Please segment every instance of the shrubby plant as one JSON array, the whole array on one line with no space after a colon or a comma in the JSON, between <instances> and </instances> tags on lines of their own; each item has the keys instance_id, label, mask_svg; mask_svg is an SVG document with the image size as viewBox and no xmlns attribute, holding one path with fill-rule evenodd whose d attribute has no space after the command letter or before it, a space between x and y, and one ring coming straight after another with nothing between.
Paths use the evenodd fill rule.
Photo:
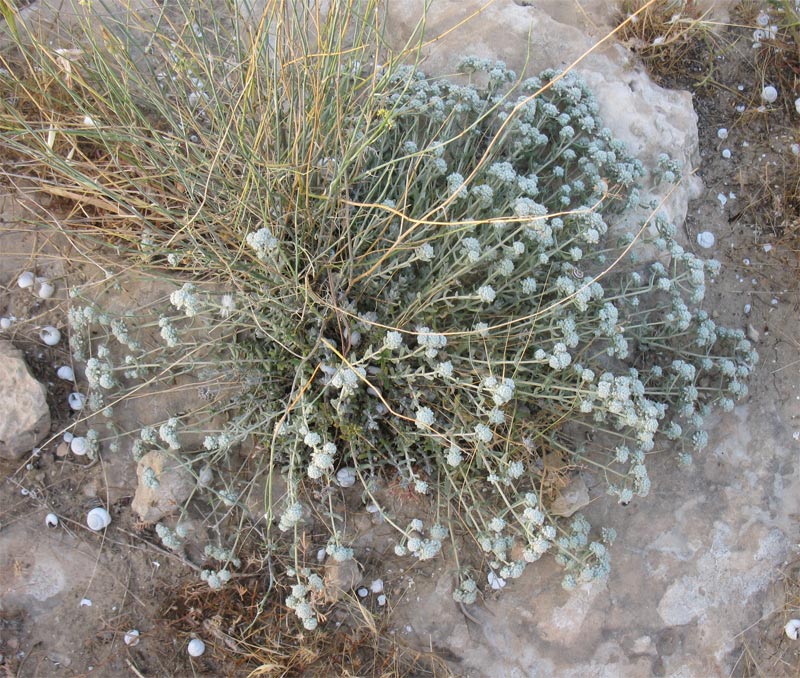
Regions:
<instances>
[{"instance_id":1,"label":"shrubby plant","mask_svg":"<svg viewBox=\"0 0 800 678\"><path fill-rule=\"evenodd\" d=\"M675 228L639 197L644 168L603 125L593 95L575 74L550 70L523 80L501 63L466 57L453 78L432 78L382 49L376 8L335 4L314 26L270 3L261 23L243 25L234 15L211 23L180 2L184 14L134 32L113 31L114 41L74 58L70 85L51 77L61 63L43 43L25 51L27 68L8 64L17 91L33 82L57 114L55 143L46 144L48 130L6 99L3 117L16 125L9 141L19 156L38 162L39 181L95 196L88 232L174 285L167 301L111 315L76 288L69 313L72 354L86 366L88 407L114 420L112 405L144 384L167 384L190 375L205 388L200 407L145 426L129 444L134 458L156 448L182 458L214 502L228 512L244 501L224 472L232 449L249 443L264 475L285 474L289 496L266 521L269 549L287 549L295 561L290 606L309 630L315 627L320 578L300 561L299 540L310 523L327 522L327 555L339 562L355 555L333 507L333 488L356 484L365 500L397 529L394 553L421 561L434 557L467 532L496 588L548 552L565 568L564 588L606 576L613 529L594 531L580 513L563 520L550 510L555 491L547 467L588 469L605 480L608 493L622 504L649 493L648 455L662 444L685 463L707 443L703 421L714 406L730 411L758 357L741 332L718 326L701 307L707 283L720 264L700 259L677 244ZM431 513L403 524L376 497L383 477L431 500ZM234 552L213 550L214 563L202 576L213 586L222 586L236 566ZM642 228L635 233L614 233L613 215L642 208ZM473 603L479 586L466 566L454 597ZM679 181L681 167L665 155L655 170L662 181ZM634 257L642 241L657 249L659 259L646 265ZM160 527L169 548L179 548L181 535ZM135 52L144 35L149 52Z\"/></svg>"}]
</instances>

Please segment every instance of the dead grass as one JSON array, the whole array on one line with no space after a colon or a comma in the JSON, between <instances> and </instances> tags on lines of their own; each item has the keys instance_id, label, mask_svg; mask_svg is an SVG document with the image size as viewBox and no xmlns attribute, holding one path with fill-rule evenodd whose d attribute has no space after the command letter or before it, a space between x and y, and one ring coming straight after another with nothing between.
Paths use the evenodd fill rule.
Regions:
<instances>
[{"instance_id":1,"label":"dead grass","mask_svg":"<svg viewBox=\"0 0 800 678\"><path fill-rule=\"evenodd\" d=\"M164 608L161 622L185 644L194 636L202 637L208 648L202 664L212 673L224 667L227 675L278 678L328 678L332 676L374 678L402 678L445 677L453 675L441 658L406 646L391 634L386 612L370 610L355 597L347 597L329 610L329 623L312 632L303 630L294 613L283 604L284 592L268 588L269 575L253 565L236 579L234 585L213 592L205 584L193 582L177 590Z\"/></svg>"},{"instance_id":2,"label":"dead grass","mask_svg":"<svg viewBox=\"0 0 800 678\"><path fill-rule=\"evenodd\" d=\"M662 84L670 84L676 77L689 78L689 82L701 83L708 79L713 69L713 55L715 51L715 37L705 20L706 14L701 11L695 0L658 0L643 10L639 15L621 28L619 35L620 41L639 57L653 79ZM645 0L623 0L618 21L621 22L648 4Z\"/></svg>"},{"instance_id":3,"label":"dead grass","mask_svg":"<svg viewBox=\"0 0 800 678\"><path fill-rule=\"evenodd\" d=\"M782 588L785 601L782 607L763 617L743 633L738 657L730 675L737 678L788 678L800 675L800 641L794 641L787 637L784 631L784 626L790 619L800 617L800 558L796 558L783 569L777 586Z\"/></svg>"}]
</instances>

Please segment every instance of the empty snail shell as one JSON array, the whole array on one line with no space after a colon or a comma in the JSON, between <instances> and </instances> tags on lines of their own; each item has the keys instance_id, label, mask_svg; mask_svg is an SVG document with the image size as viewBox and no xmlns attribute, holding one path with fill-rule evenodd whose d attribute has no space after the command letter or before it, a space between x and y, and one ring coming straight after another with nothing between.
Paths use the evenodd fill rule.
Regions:
<instances>
[{"instance_id":1,"label":"empty snail shell","mask_svg":"<svg viewBox=\"0 0 800 678\"><path fill-rule=\"evenodd\" d=\"M197 638L193 638L188 644L187 649L188 654L193 657L198 657L202 655L205 651L205 645L203 641Z\"/></svg>"},{"instance_id":2,"label":"empty snail shell","mask_svg":"<svg viewBox=\"0 0 800 678\"><path fill-rule=\"evenodd\" d=\"M39 334L42 341L49 346L54 346L58 344L61 338L61 334L59 330L52 326L47 326L42 328Z\"/></svg>"},{"instance_id":3,"label":"empty snail shell","mask_svg":"<svg viewBox=\"0 0 800 678\"><path fill-rule=\"evenodd\" d=\"M88 445L85 437L79 436L74 436L70 442L70 449L75 455L82 456L86 455L88 451Z\"/></svg>"},{"instance_id":4,"label":"empty snail shell","mask_svg":"<svg viewBox=\"0 0 800 678\"><path fill-rule=\"evenodd\" d=\"M88 512L86 520L88 527L94 531L99 531L107 527L111 522L111 517L107 510L101 507L97 507Z\"/></svg>"},{"instance_id":5,"label":"empty snail shell","mask_svg":"<svg viewBox=\"0 0 800 678\"><path fill-rule=\"evenodd\" d=\"M53 513L48 513L45 518L45 523L47 527L56 527L58 524L58 517Z\"/></svg>"},{"instance_id":6,"label":"empty snail shell","mask_svg":"<svg viewBox=\"0 0 800 678\"><path fill-rule=\"evenodd\" d=\"M139 630L135 629L131 629L125 633L123 639L125 644L132 647L138 645L140 638L140 634Z\"/></svg>"},{"instance_id":7,"label":"empty snail shell","mask_svg":"<svg viewBox=\"0 0 800 678\"><path fill-rule=\"evenodd\" d=\"M45 279L38 279L39 285L37 291L37 295L42 299L48 299L52 297L55 291L54 285Z\"/></svg>"},{"instance_id":8,"label":"empty snail shell","mask_svg":"<svg viewBox=\"0 0 800 678\"><path fill-rule=\"evenodd\" d=\"M21 273L17 281L18 286L23 289L32 287L35 282L35 277L33 273L29 271L24 271L26 272Z\"/></svg>"},{"instance_id":9,"label":"empty snail shell","mask_svg":"<svg viewBox=\"0 0 800 678\"><path fill-rule=\"evenodd\" d=\"M58 368L57 372L57 376L61 379L68 381L74 381L74 372L71 366L65 365Z\"/></svg>"},{"instance_id":10,"label":"empty snail shell","mask_svg":"<svg viewBox=\"0 0 800 678\"><path fill-rule=\"evenodd\" d=\"M84 406L86 397L82 393L76 392L71 392L68 397L68 403L71 409L75 411L81 410Z\"/></svg>"}]
</instances>

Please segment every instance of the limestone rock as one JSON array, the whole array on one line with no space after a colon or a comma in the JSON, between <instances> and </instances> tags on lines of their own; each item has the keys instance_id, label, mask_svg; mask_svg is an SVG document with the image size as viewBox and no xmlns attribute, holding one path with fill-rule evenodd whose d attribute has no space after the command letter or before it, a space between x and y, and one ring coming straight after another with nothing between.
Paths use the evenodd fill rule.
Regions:
<instances>
[{"instance_id":1,"label":"limestone rock","mask_svg":"<svg viewBox=\"0 0 800 678\"><path fill-rule=\"evenodd\" d=\"M567 517L571 516L576 512L590 503L590 497L588 489L584 481L579 475L570 480L569 484L561 490L558 496L552 503L550 507L550 513L558 516Z\"/></svg>"},{"instance_id":2,"label":"limestone rock","mask_svg":"<svg viewBox=\"0 0 800 678\"><path fill-rule=\"evenodd\" d=\"M32 376L21 352L8 341L0 341L0 410L3 414L0 418L0 458L15 460L27 453L49 433L51 422L50 414L46 399L46 388Z\"/></svg>"},{"instance_id":3,"label":"limestone rock","mask_svg":"<svg viewBox=\"0 0 800 678\"><path fill-rule=\"evenodd\" d=\"M324 591L326 599L331 602L335 602L341 599L342 595L358 586L361 582L363 577L361 569L358 563L353 559L342 562L338 562L329 557L325 563L324 584Z\"/></svg>"},{"instance_id":4,"label":"limestone rock","mask_svg":"<svg viewBox=\"0 0 800 678\"><path fill-rule=\"evenodd\" d=\"M654 168L660 153L667 152L684 167L681 185L644 185L643 202L654 199L661 204L662 211L677 225L685 220L689 200L699 196L703 184L691 172L699 162L699 146L696 117L689 92L666 90L655 84L641 68L637 68L628 51L612 39L595 48L596 43L610 31L611 15L604 0L581 1L579 9L572 3L561 0L502 2L487 3L483 0L464 0L454 9L453 3L404 0L387 3L387 24L392 26L393 48L402 49L409 37L423 34L427 41L420 54L420 69L431 75L452 75L461 57L469 55L505 61L508 67L529 77L547 68L564 69L576 62L575 71L588 85L597 99L604 123L647 168ZM619 226L628 227L639 221L632 220ZM424 16L424 31L419 30Z\"/></svg>"},{"instance_id":5,"label":"limestone rock","mask_svg":"<svg viewBox=\"0 0 800 678\"><path fill-rule=\"evenodd\" d=\"M193 475L174 458L160 451L152 451L142 457L137 466L138 485L131 507L143 522L152 523L179 510L183 503L190 495L195 485Z\"/></svg>"}]
</instances>

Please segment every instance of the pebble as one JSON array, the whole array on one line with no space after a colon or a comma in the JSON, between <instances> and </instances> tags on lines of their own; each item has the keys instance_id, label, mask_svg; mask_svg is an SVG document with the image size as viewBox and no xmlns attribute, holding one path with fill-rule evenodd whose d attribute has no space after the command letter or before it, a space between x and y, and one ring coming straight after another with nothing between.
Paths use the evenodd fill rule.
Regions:
<instances>
[{"instance_id":1,"label":"pebble","mask_svg":"<svg viewBox=\"0 0 800 678\"><path fill-rule=\"evenodd\" d=\"M758 331L754 328L752 324L748 324L747 333L748 338L754 343L758 343L760 340L760 335Z\"/></svg>"},{"instance_id":2,"label":"pebble","mask_svg":"<svg viewBox=\"0 0 800 678\"><path fill-rule=\"evenodd\" d=\"M708 231L704 231L697 234L696 239L698 245L704 248L708 249L714 247L715 243L715 238L714 234Z\"/></svg>"},{"instance_id":3,"label":"pebble","mask_svg":"<svg viewBox=\"0 0 800 678\"><path fill-rule=\"evenodd\" d=\"M718 201L720 202L721 206L723 206L727 203L728 199L726 195L723 193L719 193L717 196Z\"/></svg>"},{"instance_id":4,"label":"pebble","mask_svg":"<svg viewBox=\"0 0 800 678\"><path fill-rule=\"evenodd\" d=\"M340 487L347 488L352 487L356 482L357 477L354 469L350 467L346 467L339 469L336 473L336 478Z\"/></svg>"}]
</instances>

